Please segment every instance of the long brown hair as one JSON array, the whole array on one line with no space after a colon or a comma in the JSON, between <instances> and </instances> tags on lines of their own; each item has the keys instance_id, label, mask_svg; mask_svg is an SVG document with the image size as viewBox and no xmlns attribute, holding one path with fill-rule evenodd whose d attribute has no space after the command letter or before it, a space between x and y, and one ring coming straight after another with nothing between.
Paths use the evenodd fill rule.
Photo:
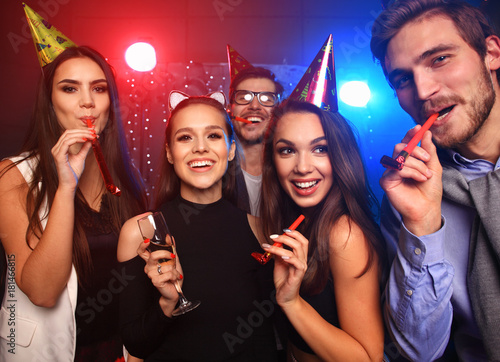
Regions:
<instances>
[{"instance_id":1,"label":"long brown hair","mask_svg":"<svg viewBox=\"0 0 500 362\"><path fill-rule=\"evenodd\" d=\"M180 180L175 171L173 165L168 162L165 147L162 148L161 159L160 175L156 188L155 207L157 208L164 203L173 199L180 194ZM179 111L195 104L202 104L210 106L219 111L225 122L227 135L230 145L234 140L234 131L228 113L222 104L216 100L207 96L192 96L180 102L170 114L165 131L165 136L164 145L171 142L172 123ZM223 197L234 203L235 203L235 174L236 160L234 159L228 163L228 168L222 180L223 190Z\"/></svg>"},{"instance_id":2,"label":"long brown hair","mask_svg":"<svg viewBox=\"0 0 500 362\"><path fill-rule=\"evenodd\" d=\"M59 183L55 163L50 151L64 131L58 122L53 108L51 99L54 75L59 65L68 60L74 58L86 57L98 64L103 71L107 80L110 103L109 119L99 138L108 167L114 181L122 192L120 197L108 197L113 230L118 234L123 223L132 216L145 211L146 207L146 199L142 179L130 160L119 109L118 92L112 68L101 54L89 47L83 46L68 48L57 57L54 61L43 68L42 76L39 82L36 101L28 132L21 150L26 156L12 165L13 167L24 160L34 157L39 158L33 173L33 179L29 187L26 203L29 224L26 234L26 241L29 247L29 236L34 235L40 238L43 230L39 214L46 199L48 206L47 213L51 206ZM80 282L84 281L92 267L89 248L81 220L75 216L73 244L73 260ZM77 213L85 207L86 201L78 188L75 199L75 212Z\"/></svg>"},{"instance_id":3,"label":"long brown hair","mask_svg":"<svg viewBox=\"0 0 500 362\"><path fill-rule=\"evenodd\" d=\"M352 128L347 120L338 113L324 111L310 103L287 100L275 109L265 137L262 191L260 209L264 235L270 235L290 225L301 212L300 208L285 192L279 181L274 162L273 138L277 125L284 115L290 113L312 113L319 117L328 145L328 153L333 173L333 185L327 195L313 210L299 230L309 239L308 268L300 289L307 294L315 294L322 291L330 275L329 257L331 252L329 248L330 232L342 215L347 215L350 221L356 223L362 230L369 243L369 259L361 275L362 275L372 266L376 252L383 271L386 261L383 239L378 226L373 217L372 208L378 204L366 181L363 164Z\"/></svg>"}]
</instances>

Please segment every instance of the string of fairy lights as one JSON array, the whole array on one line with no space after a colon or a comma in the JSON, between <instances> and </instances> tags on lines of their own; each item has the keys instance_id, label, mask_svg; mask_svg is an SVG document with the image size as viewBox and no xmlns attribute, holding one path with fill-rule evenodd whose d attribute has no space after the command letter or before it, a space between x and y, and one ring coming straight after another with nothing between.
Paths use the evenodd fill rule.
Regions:
<instances>
[{"instance_id":1,"label":"string of fairy lights","mask_svg":"<svg viewBox=\"0 0 500 362\"><path fill-rule=\"evenodd\" d=\"M219 90L226 91L229 87L229 78L227 74L227 64L202 64L191 61L186 64L158 64L154 70L147 72L141 72L130 69L123 71L124 79L119 83L122 104L121 108L127 142L129 147L132 161L140 171L146 187L148 198L153 194L159 174L161 152L164 145L164 132L169 115L168 102L168 96L171 90L180 90L190 95L203 95Z\"/></svg>"}]
</instances>

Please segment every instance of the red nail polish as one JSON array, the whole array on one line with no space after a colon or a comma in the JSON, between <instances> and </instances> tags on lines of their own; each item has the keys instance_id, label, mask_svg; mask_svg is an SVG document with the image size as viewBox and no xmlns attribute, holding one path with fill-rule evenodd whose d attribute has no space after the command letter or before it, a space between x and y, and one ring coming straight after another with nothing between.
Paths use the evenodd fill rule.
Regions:
<instances>
[{"instance_id":1,"label":"red nail polish","mask_svg":"<svg viewBox=\"0 0 500 362\"><path fill-rule=\"evenodd\" d=\"M87 140L87 138L82 138L85 143Z\"/></svg>"},{"instance_id":2,"label":"red nail polish","mask_svg":"<svg viewBox=\"0 0 500 362\"><path fill-rule=\"evenodd\" d=\"M171 255L171 258L175 258L176 257L175 254L171 253L170 257Z\"/></svg>"},{"instance_id":3,"label":"red nail polish","mask_svg":"<svg viewBox=\"0 0 500 362\"><path fill-rule=\"evenodd\" d=\"M146 239L145 238L144 243L149 243L150 241L150 239Z\"/></svg>"},{"instance_id":4,"label":"red nail polish","mask_svg":"<svg viewBox=\"0 0 500 362\"><path fill-rule=\"evenodd\" d=\"M181 274L179 275L179 279L183 280L181 279L183 279L183 275Z\"/></svg>"}]
</instances>

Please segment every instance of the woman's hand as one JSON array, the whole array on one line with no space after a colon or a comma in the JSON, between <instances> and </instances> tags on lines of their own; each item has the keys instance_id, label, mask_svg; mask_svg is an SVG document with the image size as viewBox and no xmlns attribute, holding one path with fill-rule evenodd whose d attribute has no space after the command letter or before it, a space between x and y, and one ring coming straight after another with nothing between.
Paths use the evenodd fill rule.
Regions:
<instances>
[{"instance_id":1,"label":"woman's hand","mask_svg":"<svg viewBox=\"0 0 500 362\"><path fill-rule=\"evenodd\" d=\"M276 298L279 305L283 308L288 304L295 302L299 297L300 286L307 268L308 241L300 232L287 230L284 235L273 235L270 237L273 243L278 242L288 246L291 250L267 244L262 244L263 248L275 256L274 277L274 282L276 290Z\"/></svg>"},{"instance_id":2,"label":"woman's hand","mask_svg":"<svg viewBox=\"0 0 500 362\"><path fill-rule=\"evenodd\" d=\"M174 283L182 279L182 276L176 268L175 255L165 250L157 250L152 253L147 250L150 242L143 242L139 247L137 251L138 254L146 263L144 270L154 285L165 299L172 305L172 311L178 299L178 294Z\"/></svg>"},{"instance_id":3,"label":"woman's hand","mask_svg":"<svg viewBox=\"0 0 500 362\"><path fill-rule=\"evenodd\" d=\"M91 141L96 138L95 130L89 129L73 129L71 130L66 130L61 136L51 151L55 161L60 186L66 186L75 190L85 167L85 160L91 147Z\"/></svg>"}]
</instances>

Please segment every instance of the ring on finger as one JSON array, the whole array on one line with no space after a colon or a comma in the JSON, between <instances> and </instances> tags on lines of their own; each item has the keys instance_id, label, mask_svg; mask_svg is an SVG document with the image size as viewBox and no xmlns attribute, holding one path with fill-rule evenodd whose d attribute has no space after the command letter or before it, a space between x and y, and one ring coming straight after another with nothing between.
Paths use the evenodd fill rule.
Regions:
<instances>
[{"instance_id":1,"label":"ring on finger","mask_svg":"<svg viewBox=\"0 0 500 362\"><path fill-rule=\"evenodd\" d=\"M160 276L162 274L161 265L159 262L157 266L157 271Z\"/></svg>"}]
</instances>

